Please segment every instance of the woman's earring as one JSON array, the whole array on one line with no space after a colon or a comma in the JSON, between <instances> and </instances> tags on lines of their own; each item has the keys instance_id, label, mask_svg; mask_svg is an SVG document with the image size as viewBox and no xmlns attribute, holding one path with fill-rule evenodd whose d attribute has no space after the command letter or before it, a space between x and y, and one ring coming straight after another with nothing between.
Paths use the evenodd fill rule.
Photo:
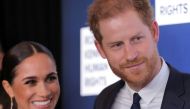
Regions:
<instances>
[{"instance_id":1,"label":"woman's earring","mask_svg":"<svg viewBox=\"0 0 190 109\"><path fill-rule=\"evenodd\" d=\"M13 98L11 96L11 100L10 109L13 109Z\"/></svg>"}]
</instances>

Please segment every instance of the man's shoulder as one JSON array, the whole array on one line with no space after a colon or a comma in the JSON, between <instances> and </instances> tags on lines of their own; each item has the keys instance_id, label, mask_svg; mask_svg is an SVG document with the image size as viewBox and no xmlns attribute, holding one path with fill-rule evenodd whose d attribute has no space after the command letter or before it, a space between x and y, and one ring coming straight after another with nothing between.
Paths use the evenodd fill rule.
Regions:
<instances>
[{"instance_id":1,"label":"man's shoulder","mask_svg":"<svg viewBox=\"0 0 190 109\"><path fill-rule=\"evenodd\" d=\"M180 71L170 65L169 66L170 70L170 74L169 78L170 84L179 84L179 86L184 86L184 89L189 89L190 91L189 83L190 85L190 71L189 73Z\"/></svg>"},{"instance_id":2,"label":"man's shoulder","mask_svg":"<svg viewBox=\"0 0 190 109\"><path fill-rule=\"evenodd\" d=\"M125 82L122 80L120 80L116 82L103 89L99 95L97 97L95 102L94 109L107 109L107 107L111 106L112 102L113 103L116 96L120 89L124 86Z\"/></svg>"},{"instance_id":3,"label":"man's shoulder","mask_svg":"<svg viewBox=\"0 0 190 109\"><path fill-rule=\"evenodd\" d=\"M189 78L190 80L190 72L188 73L189 72L185 72L179 71L179 70L175 68L170 65L168 65L170 70L170 73L177 76L187 78L188 79Z\"/></svg>"},{"instance_id":4,"label":"man's shoulder","mask_svg":"<svg viewBox=\"0 0 190 109\"><path fill-rule=\"evenodd\" d=\"M115 93L116 93L124 86L125 82L122 80L120 80L110 85L103 89L99 95L100 96L107 96L105 95L109 96Z\"/></svg>"},{"instance_id":5,"label":"man's shoulder","mask_svg":"<svg viewBox=\"0 0 190 109\"><path fill-rule=\"evenodd\" d=\"M168 105L168 101L172 102L176 102L176 104L180 103L180 102L185 104L184 107L184 109L189 109L190 105L190 86L189 88L190 80L190 73L184 72L182 72L178 70L173 67L172 68L170 64L169 66L170 70L170 74L167 85L165 91L165 95L163 101L164 99L163 103L164 102L163 104L166 104L163 106L169 106L173 107L169 104Z\"/></svg>"}]
</instances>

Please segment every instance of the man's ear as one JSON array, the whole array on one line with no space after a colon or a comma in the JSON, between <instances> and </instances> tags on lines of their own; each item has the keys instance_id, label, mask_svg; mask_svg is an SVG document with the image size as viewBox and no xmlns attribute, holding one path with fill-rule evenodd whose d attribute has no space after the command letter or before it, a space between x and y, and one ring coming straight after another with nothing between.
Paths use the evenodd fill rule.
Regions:
<instances>
[{"instance_id":1,"label":"man's ear","mask_svg":"<svg viewBox=\"0 0 190 109\"><path fill-rule=\"evenodd\" d=\"M152 31L153 37L156 43L158 43L159 37L159 27L157 22L155 21L153 21L152 25L152 29L153 33Z\"/></svg>"},{"instance_id":2,"label":"man's ear","mask_svg":"<svg viewBox=\"0 0 190 109\"><path fill-rule=\"evenodd\" d=\"M94 41L96 42L94 42L97 49L102 58L106 58L106 56L103 48L101 44L96 40Z\"/></svg>"},{"instance_id":3,"label":"man's ear","mask_svg":"<svg viewBox=\"0 0 190 109\"><path fill-rule=\"evenodd\" d=\"M14 97L13 90L10 84L7 80L3 80L2 83L4 89L11 99L12 98Z\"/></svg>"}]
</instances>

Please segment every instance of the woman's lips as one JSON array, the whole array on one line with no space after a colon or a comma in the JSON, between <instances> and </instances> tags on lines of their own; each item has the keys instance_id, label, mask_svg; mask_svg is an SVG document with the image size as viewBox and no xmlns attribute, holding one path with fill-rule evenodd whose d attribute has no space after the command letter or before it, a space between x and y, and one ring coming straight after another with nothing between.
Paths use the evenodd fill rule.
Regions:
<instances>
[{"instance_id":1,"label":"woman's lips","mask_svg":"<svg viewBox=\"0 0 190 109\"><path fill-rule=\"evenodd\" d=\"M52 100L48 100L44 101L34 101L31 103L37 106L41 106L48 105L51 101Z\"/></svg>"}]
</instances>

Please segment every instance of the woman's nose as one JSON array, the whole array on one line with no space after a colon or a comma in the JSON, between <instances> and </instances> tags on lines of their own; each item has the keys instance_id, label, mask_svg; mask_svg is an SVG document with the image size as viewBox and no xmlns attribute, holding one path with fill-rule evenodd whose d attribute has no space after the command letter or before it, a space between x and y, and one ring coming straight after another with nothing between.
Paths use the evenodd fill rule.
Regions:
<instances>
[{"instance_id":1,"label":"woman's nose","mask_svg":"<svg viewBox=\"0 0 190 109\"><path fill-rule=\"evenodd\" d=\"M43 97L48 98L51 96L51 92L50 89L49 89L47 84L43 83L41 83L38 88L37 91L39 96Z\"/></svg>"}]
</instances>

